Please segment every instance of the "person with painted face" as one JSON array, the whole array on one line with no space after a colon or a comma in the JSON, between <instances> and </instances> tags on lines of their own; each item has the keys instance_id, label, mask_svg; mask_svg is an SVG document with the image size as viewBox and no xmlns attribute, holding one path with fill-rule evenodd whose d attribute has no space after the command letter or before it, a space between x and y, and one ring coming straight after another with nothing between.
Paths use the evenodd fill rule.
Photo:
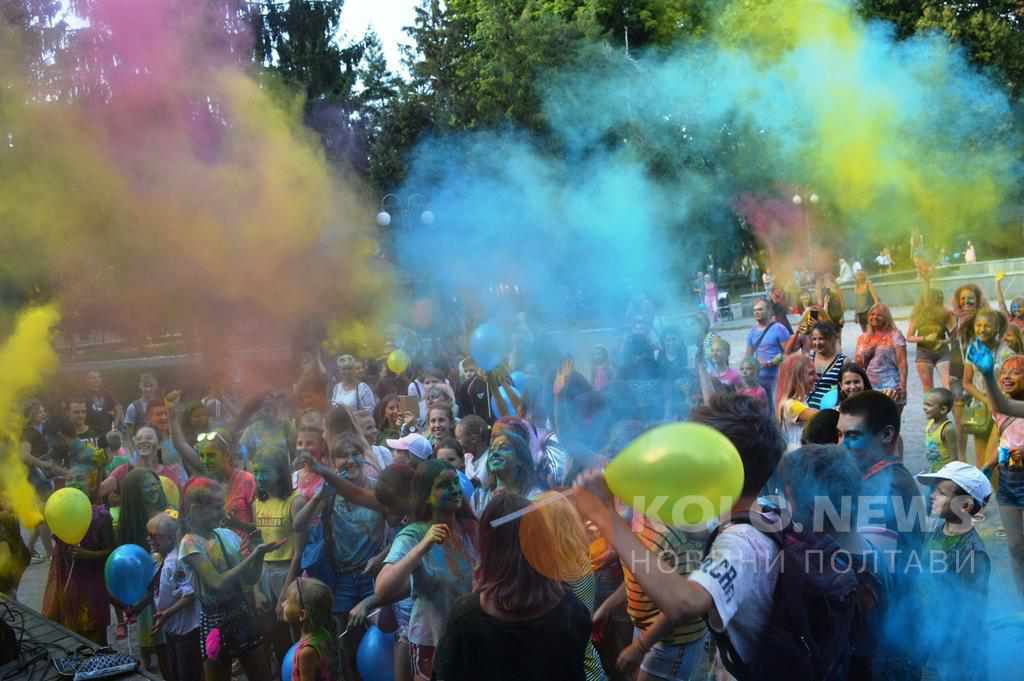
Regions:
<instances>
[{"instance_id":1,"label":"person with painted face","mask_svg":"<svg viewBox=\"0 0 1024 681\"><path fill-rule=\"evenodd\" d=\"M97 503L97 464L73 464L66 486L82 490L93 502L90 526L83 540L77 546L71 546L56 538L41 610L43 615L70 630L102 646L107 645L107 629L110 623L110 601L104 578L105 560L117 544L110 514L105 506Z\"/></svg>"},{"instance_id":2,"label":"person with painted face","mask_svg":"<svg viewBox=\"0 0 1024 681\"><path fill-rule=\"evenodd\" d=\"M333 613L340 632L347 628L350 610L374 592L374 575L385 556L387 525L382 507L373 496L375 481L369 475L370 468L364 453L363 440L352 433L344 433L334 437L329 451L333 468L314 462L308 454L299 455L294 464L309 467L326 482L317 496L296 515L294 527L308 536L301 563L307 575L319 578L333 586L334 596ZM351 631L343 640L342 672L345 678L355 678L355 657L362 631ZM315 517L321 520L314 525Z\"/></svg>"},{"instance_id":3,"label":"person with painted face","mask_svg":"<svg viewBox=\"0 0 1024 681\"><path fill-rule=\"evenodd\" d=\"M994 417L998 428L998 438L991 437L989 451L982 469L990 476L998 468L997 496L1002 523L1006 531L1012 572L1019 594L1024 595L1024 357L1016 356L1006 359L999 374L995 374L995 359L989 348L980 343L973 343L969 350L968 358L985 379L988 393L991 397Z\"/></svg>"},{"instance_id":4,"label":"person with painted face","mask_svg":"<svg viewBox=\"0 0 1024 681\"><path fill-rule=\"evenodd\" d=\"M950 366L949 370L950 382L949 386L958 400L962 398L962 382L966 357L967 346L964 341L973 336L973 325L974 317L978 310L988 307L982 292L976 284L963 284L954 291L950 305L953 315L953 325L950 331ZM954 412L958 428L960 424L960 414L956 408Z\"/></svg>"},{"instance_id":5,"label":"person with painted face","mask_svg":"<svg viewBox=\"0 0 1024 681\"><path fill-rule=\"evenodd\" d=\"M257 497L253 503L256 531L263 542L280 544L280 547L265 556L258 592L257 611L268 615L275 623L270 637L272 646L279 659L283 658L291 644L291 637L286 623L278 621L273 613L283 604L287 586L297 577L299 570L296 548L295 515L301 511L307 500L300 492L292 492L291 474L286 453L280 451L257 455L253 461L253 475L256 483Z\"/></svg>"},{"instance_id":6,"label":"person with painted face","mask_svg":"<svg viewBox=\"0 0 1024 681\"><path fill-rule=\"evenodd\" d=\"M222 526L226 504L221 483L209 478L199 477L191 479L182 494L182 518L186 531L179 544L179 559L189 567L195 576L195 590L200 602L200 641L206 681L230 681L232 661L238 659L249 681L270 681L272 674L266 646L258 630L252 603L252 587L259 581L264 557L281 546L273 543L258 545L247 557L243 556L241 541L237 534Z\"/></svg>"},{"instance_id":7,"label":"person with painted face","mask_svg":"<svg viewBox=\"0 0 1024 681\"><path fill-rule=\"evenodd\" d=\"M120 482L120 495L121 503L117 536L119 545L134 544L143 547L147 546L148 537L146 528L149 520L168 508L167 500L158 475L152 470L137 468L123 477ZM156 668L152 661L152 656L156 656L158 660L163 659L165 654L163 637L152 635L154 609L149 604L134 611L137 618L138 645L141 651L140 658L144 669L151 670ZM137 604L124 602L123 606L133 606Z\"/></svg>"},{"instance_id":8,"label":"person with painted face","mask_svg":"<svg viewBox=\"0 0 1024 681\"><path fill-rule=\"evenodd\" d=\"M480 487L475 490L470 506L478 517L483 514L486 507L494 495L506 491L532 498L538 496L542 491L536 476L536 468L529 442L514 430L507 428L498 431L497 427L486 455L486 469L491 481L490 487Z\"/></svg>"},{"instance_id":9,"label":"person with painted face","mask_svg":"<svg viewBox=\"0 0 1024 681\"><path fill-rule=\"evenodd\" d=\"M225 508L225 526L235 531L242 540L243 551L248 552L250 536L256 531L253 504L256 498L256 481L251 473L235 466L231 436L226 430L218 430L198 434L196 449L193 449L184 438L180 417L172 421L172 435L175 445L185 460L198 462L197 468L207 477L216 481L224 486ZM181 396L172 392L167 398L172 410Z\"/></svg>"},{"instance_id":10,"label":"person with painted face","mask_svg":"<svg viewBox=\"0 0 1024 681\"><path fill-rule=\"evenodd\" d=\"M893 597L888 608L893 621L910 623L919 619L921 610L920 570L913 568L924 543L927 518L925 502L913 477L898 459L900 422L899 409L890 397L878 391L865 391L840 402L838 428L841 445L851 452L862 474L861 496L871 501L858 519L859 525L873 527L872 535L886 538L893 547L886 560L891 561L894 575ZM920 679L922 652L914 626L907 626L900 637L886 642L881 666L886 672L878 678L894 679Z\"/></svg>"},{"instance_id":11,"label":"person with painted face","mask_svg":"<svg viewBox=\"0 0 1024 681\"><path fill-rule=\"evenodd\" d=\"M413 482L413 496L415 500L414 521L399 532L391 546L376 582L375 592L382 603L390 603L398 600L409 588L413 602L408 634L414 681L428 681L432 677L434 654L456 600L472 591L474 566L478 558L476 543L477 524L467 509L456 470L445 462L434 460L420 465Z\"/></svg>"},{"instance_id":12,"label":"person with painted face","mask_svg":"<svg viewBox=\"0 0 1024 681\"><path fill-rule=\"evenodd\" d=\"M993 424L990 401L983 376L977 371L969 359L965 359L962 386L964 393L954 404L954 415L958 418L959 450L967 461L967 435L974 435L975 463L980 467L984 466L988 442L993 432ZM995 360L994 371L998 375L1004 361L1014 353L1004 340L1007 323L1005 317L991 308L983 308L974 315L973 324L965 320L964 329L973 329L973 334L961 337L961 347L969 347L972 340L976 340L991 352Z\"/></svg>"},{"instance_id":13,"label":"person with painted face","mask_svg":"<svg viewBox=\"0 0 1024 681\"><path fill-rule=\"evenodd\" d=\"M296 436L295 450L297 455L296 462L301 454L308 454L316 463L321 464L327 460L327 447L322 428L313 426L300 426ZM310 466L300 466L296 464L292 482L294 487L307 501L313 498L321 488L323 484L323 478L315 473Z\"/></svg>"}]
</instances>

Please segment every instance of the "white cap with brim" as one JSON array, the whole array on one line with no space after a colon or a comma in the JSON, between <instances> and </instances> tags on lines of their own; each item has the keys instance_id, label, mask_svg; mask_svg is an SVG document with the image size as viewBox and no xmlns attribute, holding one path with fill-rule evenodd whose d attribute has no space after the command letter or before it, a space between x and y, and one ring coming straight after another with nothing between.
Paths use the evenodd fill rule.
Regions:
<instances>
[{"instance_id":1,"label":"white cap with brim","mask_svg":"<svg viewBox=\"0 0 1024 681\"><path fill-rule=\"evenodd\" d=\"M393 450L408 451L416 458L422 460L426 460L430 458L433 453L433 449L429 440L421 435L413 433L405 436L399 439L390 439L386 440L387 446Z\"/></svg>"},{"instance_id":2,"label":"white cap with brim","mask_svg":"<svg viewBox=\"0 0 1024 681\"><path fill-rule=\"evenodd\" d=\"M993 491L991 483L985 474L976 467L965 462L953 461L945 465L935 473L921 474L916 475L915 479L923 484L933 484L946 480L952 481L968 494L982 505L988 503Z\"/></svg>"}]
</instances>

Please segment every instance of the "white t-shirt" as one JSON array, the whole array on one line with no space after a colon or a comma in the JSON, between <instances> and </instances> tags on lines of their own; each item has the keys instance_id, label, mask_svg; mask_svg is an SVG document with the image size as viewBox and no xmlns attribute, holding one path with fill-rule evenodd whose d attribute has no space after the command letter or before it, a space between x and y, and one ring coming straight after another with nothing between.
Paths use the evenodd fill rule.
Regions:
<instances>
[{"instance_id":1,"label":"white t-shirt","mask_svg":"<svg viewBox=\"0 0 1024 681\"><path fill-rule=\"evenodd\" d=\"M353 410L362 410L372 412L376 404L376 400L370 387L365 383L359 383L355 389L347 391L339 381L335 386L332 392L330 402L332 406L343 405Z\"/></svg>"},{"instance_id":2,"label":"white t-shirt","mask_svg":"<svg viewBox=\"0 0 1024 681\"><path fill-rule=\"evenodd\" d=\"M716 537L708 555L697 570L690 574L689 579L703 587L711 596L723 626L741 659L748 660L768 617L779 569L778 548L774 541L751 525L738 523L729 526Z\"/></svg>"}]
</instances>

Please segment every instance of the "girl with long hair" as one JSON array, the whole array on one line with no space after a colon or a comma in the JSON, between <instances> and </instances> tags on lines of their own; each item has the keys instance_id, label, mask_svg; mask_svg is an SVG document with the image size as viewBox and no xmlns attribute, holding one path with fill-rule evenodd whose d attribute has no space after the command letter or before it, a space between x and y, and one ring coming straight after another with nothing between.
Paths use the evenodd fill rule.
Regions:
<instances>
[{"instance_id":1,"label":"girl with long hair","mask_svg":"<svg viewBox=\"0 0 1024 681\"><path fill-rule=\"evenodd\" d=\"M808 356L801 354L792 354L787 356L780 367L775 394L775 416L786 439L789 450L799 448L804 425L816 415L819 410L808 406L807 402L817 378L813 360Z\"/></svg>"},{"instance_id":2,"label":"girl with long hair","mask_svg":"<svg viewBox=\"0 0 1024 681\"><path fill-rule=\"evenodd\" d=\"M402 419L399 396L395 394L389 394L382 398L375 407L373 414L378 433L376 443L378 445L384 445L387 439L397 439L401 437Z\"/></svg>"},{"instance_id":3,"label":"girl with long hair","mask_svg":"<svg viewBox=\"0 0 1024 681\"><path fill-rule=\"evenodd\" d=\"M840 391L839 396L840 402L854 395L864 391L873 390L870 379L864 369L857 364L852 362L847 362L842 369L839 376L839 383Z\"/></svg>"},{"instance_id":4,"label":"girl with long hair","mask_svg":"<svg viewBox=\"0 0 1024 681\"><path fill-rule=\"evenodd\" d=\"M494 428L490 447L487 452L484 465L490 485L475 489L471 505L474 513L480 516L495 494L505 491L531 498L540 494L542 490L537 476L536 463L530 443L514 428L507 424L502 428L500 422Z\"/></svg>"},{"instance_id":5,"label":"girl with long hair","mask_svg":"<svg viewBox=\"0 0 1024 681\"><path fill-rule=\"evenodd\" d=\"M973 435L974 439L976 465L982 467L992 429L991 403L983 377L969 360L965 360L962 385L963 393L954 403L954 415L958 417L959 446L966 459L966 447L968 435ZM987 307L977 311L972 320L964 320L960 340L962 347L968 347L973 340L983 345L992 353L995 360L995 373L999 373L1005 360L1014 354L1004 340L1007 324L1006 318L996 310Z\"/></svg>"},{"instance_id":6,"label":"girl with long hair","mask_svg":"<svg viewBox=\"0 0 1024 681\"><path fill-rule=\"evenodd\" d=\"M847 361L847 357L838 346L840 341L839 332L836 326L830 322L820 321L813 326L809 335L810 350L808 354L814 365L816 380L808 397L807 405L816 409L820 408L822 400L829 392L834 390L838 391L839 377L843 367Z\"/></svg>"},{"instance_id":7,"label":"girl with long hair","mask_svg":"<svg viewBox=\"0 0 1024 681\"><path fill-rule=\"evenodd\" d=\"M456 679L488 681L540 681L548 679L585 681L585 656L590 637L591 623L587 609L562 582L561 575L548 573L561 561L554 560L541 563L526 550L528 546L540 543L539 557L551 553L550 546L558 544L541 518L530 518L540 512L494 527L491 521L528 507L529 500L509 492L496 497L485 512L480 530L480 563L477 573L477 587L474 597L461 600L450 616L443 637L438 646L435 668L436 678L444 680ZM530 520L534 524L530 530L525 527Z\"/></svg>"},{"instance_id":8,"label":"girl with long hair","mask_svg":"<svg viewBox=\"0 0 1024 681\"><path fill-rule=\"evenodd\" d=\"M435 651L456 600L473 589L473 567L477 560L476 537L477 524L467 508L455 469L448 464L437 460L430 460L420 465L413 480L414 521L401 530L395 538L376 581L375 590L381 603L390 603L399 600L408 588L413 601L408 630L409 647L414 681L428 681L432 674Z\"/></svg>"}]
</instances>

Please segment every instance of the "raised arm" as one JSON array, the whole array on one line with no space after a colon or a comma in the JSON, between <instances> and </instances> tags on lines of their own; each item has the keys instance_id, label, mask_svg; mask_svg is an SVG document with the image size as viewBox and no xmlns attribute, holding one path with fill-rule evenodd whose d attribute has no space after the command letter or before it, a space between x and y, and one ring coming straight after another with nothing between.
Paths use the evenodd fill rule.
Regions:
<instances>
[{"instance_id":1,"label":"raised arm","mask_svg":"<svg viewBox=\"0 0 1024 681\"><path fill-rule=\"evenodd\" d=\"M582 514L596 525L602 534L613 546L622 560L625 567L631 571L644 591L656 606L673 622L684 617L709 614L714 606L711 595L702 587L675 571L675 567L647 549L631 531L625 520L611 508L611 496L601 472L591 471L580 476L575 485L577 506Z\"/></svg>"},{"instance_id":2,"label":"raised arm","mask_svg":"<svg viewBox=\"0 0 1024 681\"><path fill-rule=\"evenodd\" d=\"M167 394L164 398L170 417L171 438L175 448L180 455L190 475L201 475L204 471L204 467L198 454L185 437L181 424L181 420L185 416L177 410L181 395L180 391L175 390Z\"/></svg>"},{"instance_id":3,"label":"raised arm","mask_svg":"<svg viewBox=\"0 0 1024 681\"><path fill-rule=\"evenodd\" d=\"M375 592L380 602L385 604L395 602L408 587L411 575L434 545L443 543L449 536L450 531L445 524L434 524L427 531L419 542L397 562L384 565L376 579L375 586Z\"/></svg>"},{"instance_id":4,"label":"raised arm","mask_svg":"<svg viewBox=\"0 0 1024 681\"><path fill-rule=\"evenodd\" d=\"M991 350L976 340L968 347L967 358L973 365L973 370L980 371L984 378L990 405L994 412L1019 418L1024 418L1024 401L1012 399L1005 395L998 387L994 374L994 358ZM967 388L966 369L970 365L965 365L964 387Z\"/></svg>"},{"instance_id":5,"label":"raised arm","mask_svg":"<svg viewBox=\"0 0 1024 681\"><path fill-rule=\"evenodd\" d=\"M250 555L233 567L223 572L218 571L205 555L197 553L186 556L184 560L200 579L205 587L216 593L224 592L237 586L254 584L258 580L262 570L262 565L266 554L280 547L285 542L282 541L258 545Z\"/></svg>"},{"instance_id":6,"label":"raised arm","mask_svg":"<svg viewBox=\"0 0 1024 681\"><path fill-rule=\"evenodd\" d=\"M1005 275L1003 272L998 272L995 276L997 299L1000 310L1009 318L1010 314L1007 307L1002 282Z\"/></svg>"},{"instance_id":7,"label":"raised arm","mask_svg":"<svg viewBox=\"0 0 1024 681\"><path fill-rule=\"evenodd\" d=\"M304 452L295 459L295 466L309 465L311 471L323 478L324 482L336 491L343 498L352 503L381 512L385 511L384 507L378 502L374 493L371 489L358 486L343 478L334 470L318 462L310 455Z\"/></svg>"}]
</instances>

